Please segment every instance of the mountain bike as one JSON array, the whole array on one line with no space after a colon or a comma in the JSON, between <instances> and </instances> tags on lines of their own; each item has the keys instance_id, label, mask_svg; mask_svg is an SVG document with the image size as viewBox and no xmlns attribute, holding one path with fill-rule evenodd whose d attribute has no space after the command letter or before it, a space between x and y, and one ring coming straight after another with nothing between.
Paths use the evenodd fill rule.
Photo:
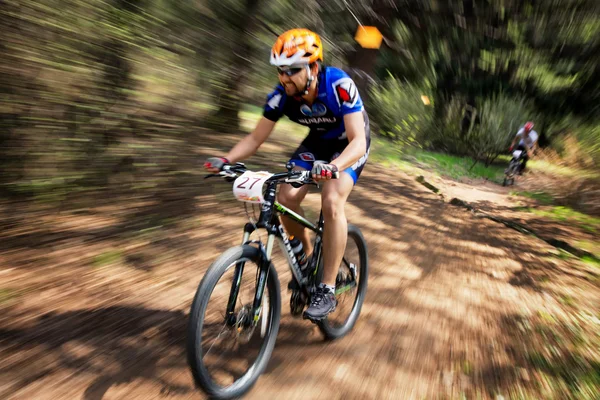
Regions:
<instances>
[{"instance_id":1,"label":"mountain bike","mask_svg":"<svg viewBox=\"0 0 600 400\"><path fill-rule=\"evenodd\" d=\"M292 278L288 286L291 291L290 308L292 316L299 317L313 295L323 276L322 256L323 252L322 238L324 223L322 210L316 225L275 201L277 186L286 183L297 187L314 183L310 171L293 170L293 164L286 164L287 172L273 174L263 171L251 172L241 162L234 165L226 165L219 174L211 174L206 177L220 176L233 183L233 191L237 200L260 206L260 214L256 220L245 224L241 245L228 249L210 265L198 288L192 303L188 328L187 358L195 383L212 398L225 399L238 397L250 390L265 369L273 351L279 330L281 311L281 299L279 279L271 258L275 240L279 243L290 267ZM359 316L367 289L368 267L367 245L359 228L348 223L348 243L336 280L335 292L339 307L325 319L315 322L325 338L330 340L343 337L353 328ZM305 270L301 268L278 216L286 216L315 233L314 250ZM267 233L266 243L260 237L251 241L251 235L263 231ZM245 271L250 276L248 285L242 283ZM214 340L205 340L204 334L217 334ZM212 300L216 306L216 311L208 312ZM229 350L233 357L222 360ZM249 293L245 299L241 294L246 288ZM219 281L224 285L218 288ZM214 365L214 371L209 370Z\"/></svg>"},{"instance_id":2,"label":"mountain bike","mask_svg":"<svg viewBox=\"0 0 600 400\"><path fill-rule=\"evenodd\" d=\"M503 182L503 186L514 185L515 177L518 173L522 166L522 160L525 154L525 152L521 150L514 150L513 155L509 163L509 165L505 170L505 176Z\"/></svg>"}]
</instances>

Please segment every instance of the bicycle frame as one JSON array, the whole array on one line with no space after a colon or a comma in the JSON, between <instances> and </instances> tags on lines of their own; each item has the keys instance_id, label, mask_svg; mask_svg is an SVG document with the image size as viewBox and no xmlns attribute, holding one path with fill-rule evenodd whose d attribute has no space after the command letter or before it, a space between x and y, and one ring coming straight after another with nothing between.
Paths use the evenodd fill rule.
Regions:
<instances>
[{"instance_id":1,"label":"bicycle frame","mask_svg":"<svg viewBox=\"0 0 600 400\"><path fill-rule=\"evenodd\" d=\"M517 170L513 170L513 165L515 165L517 169L519 168L523 161L523 157L521 156L518 158L512 157L509 163L509 165L505 173L505 175L511 178L515 175L516 171Z\"/></svg>"},{"instance_id":2,"label":"bicycle frame","mask_svg":"<svg viewBox=\"0 0 600 400\"><path fill-rule=\"evenodd\" d=\"M252 323L256 324L260 317L262 300L268 277L269 270L271 263L271 256L275 238L279 239L282 250L286 257L293 275L302 290L309 294L309 278L304 278L286 233L278 217L280 215L285 216L316 233L314 249L308 268L316 276L321 257L322 241L322 236L324 221L322 211L317 225L315 225L300 215L275 201L277 181L275 175L272 182L267 182L267 188L262 205L258 223L254 224L246 223L242 240L242 244L258 243L262 254L262 259L259 267L259 271L252 311ZM231 325L235 324L235 309L245 262L238 262L235 268L227 309L226 319ZM250 241L250 236L256 229L266 229L268 233L266 249L261 241Z\"/></svg>"}]
</instances>

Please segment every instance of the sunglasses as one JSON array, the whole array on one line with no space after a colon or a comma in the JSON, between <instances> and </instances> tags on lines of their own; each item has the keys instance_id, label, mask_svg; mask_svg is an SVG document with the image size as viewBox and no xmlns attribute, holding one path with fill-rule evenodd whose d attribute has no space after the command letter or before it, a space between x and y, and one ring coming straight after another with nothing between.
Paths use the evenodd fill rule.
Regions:
<instances>
[{"instance_id":1,"label":"sunglasses","mask_svg":"<svg viewBox=\"0 0 600 400\"><path fill-rule=\"evenodd\" d=\"M305 68L299 67L301 68L282 68L278 67L277 70L278 74L281 75L286 75L291 77L292 76L298 73L304 69Z\"/></svg>"}]
</instances>

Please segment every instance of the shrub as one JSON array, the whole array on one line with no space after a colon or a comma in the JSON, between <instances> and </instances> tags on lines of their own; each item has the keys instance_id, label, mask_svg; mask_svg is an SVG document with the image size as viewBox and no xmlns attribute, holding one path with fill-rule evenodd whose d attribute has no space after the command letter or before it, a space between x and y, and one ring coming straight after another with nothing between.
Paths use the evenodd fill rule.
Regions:
<instances>
[{"instance_id":1,"label":"shrub","mask_svg":"<svg viewBox=\"0 0 600 400\"><path fill-rule=\"evenodd\" d=\"M371 90L371 105L369 112L379 134L400 143L420 147L423 140L432 124L433 116L433 108L431 104L425 105L422 96L427 96L431 99L429 91L412 84L402 82L391 76L381 84L373 86Z\"/></svg>"},{"instance_id":2,"label":"shrub","mask_svg":"<svg viewBox=\"0 0 600 400\"><path fill-rule=\"evenodd\" d=\"M507 151L507 149L518 130L526 120L534 119L528 103L524 100L518 100L501 94L490 97L477 100L477 124L471 127L464 139L473 152L472 156L488 165L495 160L497 156Z\"/></svg>"}]
</instances>

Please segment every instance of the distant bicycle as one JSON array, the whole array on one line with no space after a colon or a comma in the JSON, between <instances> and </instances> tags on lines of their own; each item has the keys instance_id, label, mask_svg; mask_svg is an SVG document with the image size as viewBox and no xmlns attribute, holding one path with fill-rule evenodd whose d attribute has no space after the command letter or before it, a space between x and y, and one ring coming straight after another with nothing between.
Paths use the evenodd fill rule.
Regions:
<instances>
[{"instance_id":1,"label":"distant bicycle","mask_svg":"<svg viewBox=\"0 0 600 400\"><path fill-rule=\"evenodd\" d=\"M207 176L220 176L233 182L233 193L239 201L260 204L260 214L256 222L245 224L242 244L227 250L211 264L199 286L192 304L188 328L187 352L189 365L196 384L212 398L227 399L240 397L252 387L265 369L273 351L280 324L281 303L279 279L271 258L274 242L278 239L292 272L290 308L293 316L301 315L305 306L310 303L323 274L322 259L323 254L322 241L324 221L322 211L317 226L275 201L277 185L288 183L296 187L313 183L310 171L293 171L293 164L286 165L287 172L272 174L264 171L258 172L248 171L242 162L235 165L226 165L220 173ZM366 241L358 227L348 224L348 244L336 279L335 292L338 308L325 319L315 322L327 339L334 339L346 335L353 327L358 319L367 290L368 260ZM305 270L301 269L287 235L280 222L279 215L284 215L316 233L313 253ZM258 229L266 230L266 240L250 240L250 236ZM211 303L216 309L209 311Z\"/></svg>"},{"instance_id":2,"label":"distant bicycle","mask_svg":"<svg viewBox=\"0 0 600 400\"><path fill-rule=\"evenodd\" d=\"M519 172L522 167L522 162L523 158L526 153L522 150L516 150L513 151L511 159L508 166L504 171L505 175L503 183L503 186L514 185L515 177Z\"/></svg>"}]
</instances>

